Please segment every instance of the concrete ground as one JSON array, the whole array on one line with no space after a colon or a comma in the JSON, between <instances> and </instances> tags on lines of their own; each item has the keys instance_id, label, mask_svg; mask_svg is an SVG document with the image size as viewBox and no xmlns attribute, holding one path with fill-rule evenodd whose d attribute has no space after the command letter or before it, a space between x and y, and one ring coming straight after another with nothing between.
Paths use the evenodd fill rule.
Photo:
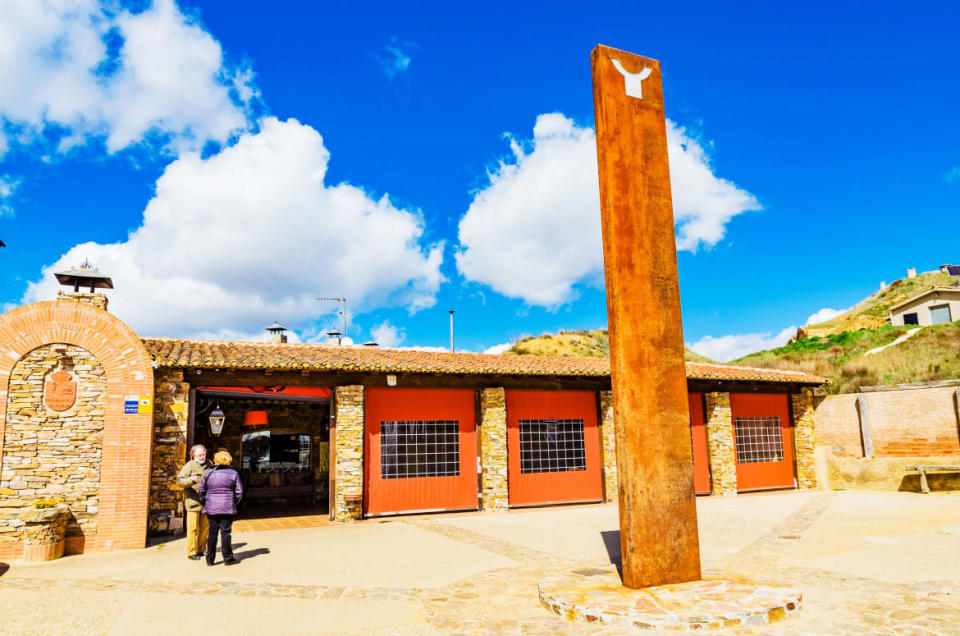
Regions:
<instances>
[{"instance_id":1,"label":"concrete ground","mask_svg":"<svg viewBox=\"0 0 960 636\"><path fill-rule=\"evenodd\" d=\"M466 514L407 517L338 526L234 533L235 550L242 563L230 568L186 560L182 538L142 550L66 557L49 563L0 565L0 634L163 634L196 628L210 634L285 633L607 633L601 626L571 624L546 612L537 601L537 582L546 575L610 562L619 552L616 505L516 510L505 514ZM804 594L800 617L747 631L765 633L861 633L960 634L960 493L887 493L851 492L787 492L698 499L704 578L723 577L798 587Z\"/></svg>"}]
</instances>

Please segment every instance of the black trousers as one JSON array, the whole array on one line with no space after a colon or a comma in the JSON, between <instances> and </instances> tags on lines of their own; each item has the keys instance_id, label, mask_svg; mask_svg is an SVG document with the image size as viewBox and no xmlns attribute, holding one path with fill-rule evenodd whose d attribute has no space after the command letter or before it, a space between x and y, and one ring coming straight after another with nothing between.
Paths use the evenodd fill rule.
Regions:
<instances>
[{"instance_id":1,"label":"black trousers","mask_svg":"<svg viewBox=\"0 0 960 636\"><path fill-rule=\"evenodd\" d=\"M207 563L213 564L215 558L218 540L218 535L222 535L222 554L225 560L233 559L232 540L232 523L235 515L207 515L209 530L205 554Z\"/></svg>"}]
</instances>

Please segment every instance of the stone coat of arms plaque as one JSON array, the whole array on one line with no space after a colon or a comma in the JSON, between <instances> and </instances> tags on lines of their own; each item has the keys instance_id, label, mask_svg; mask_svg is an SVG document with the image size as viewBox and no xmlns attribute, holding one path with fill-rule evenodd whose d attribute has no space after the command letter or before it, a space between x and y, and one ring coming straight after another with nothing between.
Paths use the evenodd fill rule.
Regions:
<instances>
[{"instance_id":1,"label":"stone coat of arms plaque","mask_svg":"<svg viewBox=\"0 0 960 636\"><path fill-rule=\"evenodd\" d=\"M77 392L77 383L71 374L63 369L60 369L49 375L45 383L44 400L46 407L54 411L64 411L72 407L76 400Z\"/></svg>"}]
</instances>

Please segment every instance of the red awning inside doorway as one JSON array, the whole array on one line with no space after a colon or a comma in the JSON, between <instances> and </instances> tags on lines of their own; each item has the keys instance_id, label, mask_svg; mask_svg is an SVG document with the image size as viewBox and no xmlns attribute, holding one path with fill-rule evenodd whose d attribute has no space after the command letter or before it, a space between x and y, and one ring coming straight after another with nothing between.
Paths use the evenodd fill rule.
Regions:
<instances>
[{"instance_id":1,"label":"red awning inside doorway","mask_svg":"<svg viewBox=\"0 0 960 636\"><path fill-rule=\"evenodd\" d=\"M251 397L258 396L281 396L285 397L330 398L330 389L326 387L282 386L197 386L197 390L206 392L251 394Z\"/></svg>"}]
</instances>

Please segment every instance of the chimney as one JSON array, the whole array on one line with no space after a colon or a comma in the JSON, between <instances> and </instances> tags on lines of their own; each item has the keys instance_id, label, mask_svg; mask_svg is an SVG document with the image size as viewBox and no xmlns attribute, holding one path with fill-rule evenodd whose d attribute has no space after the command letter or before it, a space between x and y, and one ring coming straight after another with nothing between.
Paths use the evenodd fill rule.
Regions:
<instances>
[{"instance_id":1,"label":"chimney","mask_svg":"<svg viewBox=\"0 0 960 636\"><path fill-rule=\"evenodd\" d=\"M266 329L270 335L269 338L269 342L274 343L287 343L287 336L286 334L287 328L282 325L277 321L271 325L266 328Z\"/></svg>"},{"instance_id":2,"label":"chimney","mask_svg":"<svg viewBox=\"0 0 960 636\"><path fill-rule=\"evenodd\" d=\"M916 268L908 268L907 271L907 278L910 279L916 278L917 276Z\"/></svg>"},{"instance_id":3,"label":"chimney","mask_svg":"<svg viewBox=\"0 0 960 636\"><path fill-rule=\"evenodd\" d=\"M887 285L886 285L885 281L881 281L880 284L880 289L881 291L886 289Z\"/></svg>"},{"instance_id":4,"label":"chimney","mask_svg":"<svg viewBox=\"0 0 960 636\"><path fill-rule=\"evenodd\" d=\"M331 330L326 332L327 339L325 344L329 345L333 345L340 346L342 343L343 334L336 330Z\"/></svg>"},{"instance_id":5,"label":"chimney","mask_svg":"<svg viewBox=\"0 0 960 636\"><path fill-rule=\"evenodd\" d=\"M69 270L55 273L56 278L61 285L74 288L72 292L58 291L58 300L78 302L89 304L106 311L109 302L105 295L95 292L96 289L113 289L112 279L98 271L87 259L83 263ZM89 288L89 292L81 292L80 287Z\"/></svg>"}]
</instances>

